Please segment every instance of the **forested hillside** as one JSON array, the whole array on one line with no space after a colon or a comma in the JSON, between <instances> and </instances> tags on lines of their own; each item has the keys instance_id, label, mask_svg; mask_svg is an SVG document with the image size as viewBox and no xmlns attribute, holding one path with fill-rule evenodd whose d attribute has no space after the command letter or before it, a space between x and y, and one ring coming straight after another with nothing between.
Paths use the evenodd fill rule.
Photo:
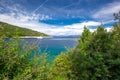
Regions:
<instances>
[{"instance_id":1,"label":"forested hillside","mask_svg":"<svg viewBox=\"0 0 120 80\"><path fill-rule=\"evenodd\" d=\"M23 36L49 36L45 34L40 32L34 31L29 29L23 28L21 28L17 26L11 25L6 23L0 22L0 37L10 37Z\"/></svg>"}]
</instances>

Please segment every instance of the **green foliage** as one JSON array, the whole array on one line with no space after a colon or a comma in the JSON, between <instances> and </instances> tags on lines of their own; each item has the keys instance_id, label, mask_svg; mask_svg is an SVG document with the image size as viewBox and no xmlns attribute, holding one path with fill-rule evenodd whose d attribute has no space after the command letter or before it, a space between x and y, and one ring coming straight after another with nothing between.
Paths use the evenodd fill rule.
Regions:
<instances>
[{"instance_id":1,"label":"green foliage","mask_svg":"<svg viewBox=\"0 0 120 80\"><path fill-rule=\"evenodd\" d=\"M47 35L46 34L35 31L29 29L23 28L22 28L5 23L1 22L0 23L0 37L4 37L2 38L7 37L14 37L19 36L17 37L21 36L19 37L24 36L49 36Z\"/></svg>"},{"instance_id":2,"label":"green foliage","mask_svg":"<svg viewBox=\"0 0 120 80\"><path fill-rule=\"evenodd\" d=\"M31 59L31 54L35 49L36 51L37 47L29 45L23 41L22 41L19 39L10 39L9 41L2 39L0 39L0 80L7 80L5 79L10 80L32 80L30 79L35 80L48 80L47 73L48 75L49 69L48 64L46 60L46 54L41 55L38 53L36 53ZM22 44L19 43L24 43Z\"/></svg>"},{"instance_id":3,"label":"green foliage","mask_svg":"<svg viewBox=\"0 0 120 80\"><path fill-rule=\"evenodd\" d=\"M61 53L61 54L57 56L53 63L52 68L53 72L54 76L53 74L54 80L69 80L69 78L71 75L71 68L70 70L71 66L71 62L67 53Z\"/></svg>"},{"instance_id":4,"label":"green foliage","mask_svg":"<svg viewBox=\"0 0 120 80\"><path fill-rule=\"evenodd\" d=\"M84 32L83 32L81 37L79 41L79 43L75 50L72 54L71 58L72 68L73 73L76 77L75 80L118 80L120 79L119 75L120 75L119 69L120 71L120 45L120 35L119 37L120 31L120 25L115 25L117 26L114 26L111 32L107 32L102 26L99 26L95 32L91 33L90 33L88 29L85 28Z\"/></svg>"},{"instance_id":5,"label":"green foliage","mask_svg":"<svg viewBox=\"0 0 120 80\"><path fill-rule=\"evenodd\" d=\"M81 51L84 55L85 54L87 53L87 48L89 44L90 40L91 42L92 36L92 35L90 31L88 31L90 30L86 28L86 27L85 25L84 30L79 40L79 44L77 44L77 48L74 50L77 52ZM82 46L81 47L81 45L82 45Z\"/></svg>"}]
</instances>

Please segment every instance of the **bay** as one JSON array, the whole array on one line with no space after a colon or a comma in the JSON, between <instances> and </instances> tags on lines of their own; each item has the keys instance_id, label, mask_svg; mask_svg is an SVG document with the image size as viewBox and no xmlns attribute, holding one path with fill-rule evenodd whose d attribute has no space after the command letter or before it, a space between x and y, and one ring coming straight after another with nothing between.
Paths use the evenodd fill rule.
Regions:
<instances>
[{"instance_id":1,"label":"bay","mask_svg":"<svg viewBox=\"0 0 120 80\"><path fill-rule=\"evenodd\" d=\"M28 42L28 43L32 43L39 47L39 52L42 53L47 53L48 57L48 59L52 60L58 55L63 52L66 52L68 48L75 48L76 44L77 44L78 38L71 37L73 38L67 37L55 37L51 38L44 38L40 39L34 38L28 38L24 40Z\"/></svg>"}]
</instances>

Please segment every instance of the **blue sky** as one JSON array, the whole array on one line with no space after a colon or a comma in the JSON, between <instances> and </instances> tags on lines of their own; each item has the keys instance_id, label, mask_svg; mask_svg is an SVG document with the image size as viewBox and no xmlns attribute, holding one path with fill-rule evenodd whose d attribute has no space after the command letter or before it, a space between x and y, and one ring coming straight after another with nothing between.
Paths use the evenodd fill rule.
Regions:
<instances>
[{"instance_id":1,"label":"blue sky","mask_svg":"<svg viewBox=\"0 0 120 80\"><path fill-rule=\"evenodd\" d=\"M82 33L84 25L85 25L91 30L89 31L94 31L101 23L102 22L105 26L106 29L109 30L114 22L113 13L116 12L120 11L120 0L0 0L0 21L5 22L22 27L23 27L46 33L46 34L53 35L79 35Z\"/></svg>"}]
</instances>

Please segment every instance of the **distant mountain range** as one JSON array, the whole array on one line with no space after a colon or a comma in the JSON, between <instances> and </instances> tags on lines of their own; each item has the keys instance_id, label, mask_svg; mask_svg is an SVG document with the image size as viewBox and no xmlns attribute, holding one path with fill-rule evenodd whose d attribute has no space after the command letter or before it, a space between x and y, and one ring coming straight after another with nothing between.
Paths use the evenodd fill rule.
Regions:
<instances>
[{"instance_id":1,"label":"distant mountain range","mask_svg":"<svg viewBox=\"0 0 120 80\"><path fill-rule=\"evenodd\" d=\"M79 35L62 35L58 36L52 36L55 38L79 38L81 36Z\"/></svg>"},{"instance_id":2,"label":"distant mountain range","mask_svg":"<svg viewBox=\"0 0 120 80\"><path fill-rule=\"evenodd\" d=\"M31 36L47 36L49 35L39 32L29 29L23 28L9 24L8 23L0 22L0 38L9 37L14 37L19 36L17 37Z\"/></svg>"}]
</instances>

